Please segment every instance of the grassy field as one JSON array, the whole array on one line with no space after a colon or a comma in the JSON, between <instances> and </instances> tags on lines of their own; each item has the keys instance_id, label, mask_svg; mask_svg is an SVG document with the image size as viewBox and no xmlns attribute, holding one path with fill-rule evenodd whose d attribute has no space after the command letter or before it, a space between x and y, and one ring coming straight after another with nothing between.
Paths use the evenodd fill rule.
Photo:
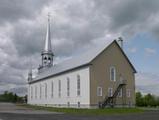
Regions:
<instances>
[{"instance_id":1,"label":"grassy field","mask_svg":"<svg viewBox=\"0 0 159 120\"><path fill-rule=\"evenodd\" d=\"M55 112L60 112L68 114L77 114L81 115L79 114L84 115L105 115L120 114L127 114L136 113L140 113L144 112L144 110L137 108L113 108L97 109L83 109L67 108L59 108L47 107L35 106L31 105L27 105L21 104L23 105L18 105L21 106L31 108L37 110L43 110Z\"/></svg>"}]
</instances>

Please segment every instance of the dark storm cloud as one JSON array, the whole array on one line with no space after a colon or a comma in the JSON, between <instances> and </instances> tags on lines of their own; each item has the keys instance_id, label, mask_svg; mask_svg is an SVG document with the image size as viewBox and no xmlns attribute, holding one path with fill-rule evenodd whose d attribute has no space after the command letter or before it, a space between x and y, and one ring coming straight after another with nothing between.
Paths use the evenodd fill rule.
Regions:
<instances>
[{"instance_id":1,"label":"dark storm cloud","mask_svg":"<svg viewBox=\"0 0 159 120\"><path fill-rule=\"evenodd\" d=\"M17 20L22 18L25 19L33 18L36 15L34 14L38 14L41 9L44 5L47 5L50 0L1 0L0 3L0 24L1 24L5 22L16 22Z\"/></svg>"},{"instance_id":2,"label":"dark storm cloud","mask_svg":"<svg viewBox=\"0 0 159 120\"><path fill-rule=\"evenodd\" d=\"M3 0L1 1L0 2L0 28L1 32L0 37L1 42L0 49L1 60L0 73L1 78L0 79L0 83L6 83L0 87L5 88L7 88L4 90L8 90L11 88L10 85L15 87L17 88L22 85L27 83L26 74L25 74L28 70L29 69L28 64L28 59L30 58L27 58L31 50L33 53L38 50L32 45L36 45L34 41L38 38L36 37L41 35L42 34L38 31L36 32L33 30L37 28L33 27L32 29L27 28L29 27L24 24L23 23L22 25L20 20L34 20L35 16L37 16L46 5L48 5L49 1L50 0L33 0L35 1L29 0ZM38 49L38 45L39 41L35 41ZM33 62L36 66L38 65L34 62ZM33 39L33 36L37 36L35 37ZM25 34L28 33L30 34Z\"/></svg>"},{"instance_id":3,"label":"dark storm cloud","mask_svg":"<svg viewBox=\"0 0 159 120\"><path fill-rule=\"evenodd\" d=\"M55 22L52 26L52 33L53 39L57 40L66 39L64 43L62 43L58 46L55 46L57 54L63 53L63 54L71 52L75 47L77 48L82 45L89 44L93 41L92 40L100 37L105 35L106 30L111 32L124 34L129 33L133 33L141 29L149 29L149 23L151 19L150 18L158 13L159 8L157 6L159 2L158 0L151 1L147 0L139 0L141 1L135 0L131 1L127 0L109 1L111 0L100 0L96 1L78 2L73 2L67 5L63 8L59 8L66 13L64 19L69 19L69 21L64 24L58 25L55 17ZM45 30L44 26L40 26L36 24L29 26L18 22L14 27L14 33L12 37L15 46L19 55L33 54L41 51L43 46L43 42L45 38ZM34 16L34 11L41 11L43 5L53 5L53 3L47 4L43 4L47 2L41 1L35 1L33 2L29 0L22 3L17 0L15 0L12 5L9 1L3 2L4 6L7 6L11 9L4 9L5 7L0 8L6 10L6 12L3 12L2 16L3 19L7 20L7 18L3 16L4 13L7 13L7 10L15 13L11 15L5 15L13 20L15 19L14 15L20 15L16 18L23 18L23 15L29 19L29 16ZM153 31L158 31L155 27ZM54 1L54 3L58 3L58 1Z\"/></svg>"},{"instance_id":4,"label":"dark storm cloud","mask_svg":"<svg viewBox=\"0 0 159 120\"><path fill-rule=\"evenodd\" d=\"M118 3L115 7L113 12L113 9L110 13L111 17L112 15L113 21L112 27L115 29L119 27L125 26L126 25L142 23L143 22L148 21L151 16L156 14L157 13L159 9L158 6L159 2L158 0L154 0L153 2L149 0L135 0L131 1L125 1L121 3Z\"/></svg>"},{"instance_id":5,"label":"dark storm cloud","mask_svg":"<svg viewBox=\"0 0 159 120\"><path fill-rule=\"evenodd\" d=\"M16 69L9 67L11 66L6 66L5 70L4 68L3 70L0 74L1 76L0 83L10 83L19 85L24 84L26 84L27 80L26 82L26 79L22 73L20 69Z\"/></svg>"},{"instance_id":6,"label":"dark storm cloud","mask_svg":"<svg viewBox=\"0 0 159 120\"><path fill-rule=\"evenodd\" d=\"M65 39L65 41L58 46L55 46L55 53L59 55L71 54L73 49L78 48L82 45L91 43L92 39L100 37L104 35L104 31L106 28L106 24L102 24L106 21L104 17L98 17L98 14L93 12L94 8L89 5L89 3L80 3L80 5L78 4L71 4L66 7L63 11L66 11L65 16L69 17L69 22L60 25L55 23L59 21L55 21L52 26L52 31L53 43L55 38L55 40L58 40ZM32 25L34 26L29 26L22 23L19 23L14 26L14 31L18 31L13 34L12 38L19 55L21 56L29 54L33 54L41 51L43 46L43 42L45 38L45 32L46 30L44 26L40 26L36 24ZM83 7L83 4L87 4L85 5Z\"/></svg>"},{"instance_id":7,"label":"dark storm cloud","mask_svg":"<svg viewBox=\"0 0 159 120\"><path fill-rule=\"evenodd\" d=\"M37 28L36 24L35 26L29 26L22 24L18 23L20 24L15 25L14 27L14 31L18 31L14 33L16 34L13 34L12 38L15 46L18 51L19 56L33 55L35 53L40 53L42 50L43 45L45 38L45 31L41 28L43 27Z\"/></svg>"},{"instance_id":8,"label":"dark storm cloud","mask_svg":"<svg viewBox=\"0 0 159 120\"><path fill-rule=\"evenodd\" d=\"M142 0L138 1L136 0L132 1L124 0L113 1L107 0L97 0L99 1L75 2L71 1L70 4L66 4L65 7L60 7L60 11L64 12L63 20L68 19L68 21L61 25L55 18L52 24L52 32L53 40L61 40L65 39L63 43L62 41L58 46L54 46L56 55L60 55L61 56L66 55L70 55L74 49L77 49L84 45L91 44L93 39L96 39L107 34L105 31L107 30L111 33L119 33L126 36L135 34L139 30L147 31L150 27L149 23L152 17L158 13L158 8L157 6L159 2L156 0L152 2L148 0ZM43 42L45 38L45 25L41 26L35 24L32 26L27 25L18 23L18 24L14 26L14 31L18 31L13 36L14 43L19 55L22 56L28 54L33 54L41 51L43 46ZM62 16L61 13L57 11L56 13ZM53 6L53 2L48 5ZM58 3L58 1L54 1L54 3ZM154 28L154 31L158 30Z\"/></svg>"},{"instance_id":9,"label":"dark storm cloud","mask_svg":"<svg viewBox=\"0 0 159 120\"><path fill-rule=\"evenodd\" d=\"M69 1L63 0L9 0L0 0L0 36L1 43L6 39L0 47L0 54L1 56L0 63L4 65L0 65L0 82L3 82L15 84L26 84L26 74L28 67L28 61L32 56L32 63L35 69L40 62L40 52L42 51L46 32L46 15L43 15L51 10L51 13L56 5L58 10L53 15L51 25L52 26L51 30L53 49L55 53L56 57L66 57L70 56L75 51L85 48L89 45L93 44L94 40L98 40L98 43L101 42L99 38L104 38L105 35L110 34L110 36L115 34L119 34L124 37L128 35L130 39L133 35L139 32L147 32L151 33L155 35L159 38L159 21L158 23L159 15L159 6L158 8L159 1L157 0L149 1L151 0L84 0L67 0ZM5 32L5 29L3 30L7 25L11 27L5 34L6 38L1 35L2 32ZM36 20L43 16L43 19Z\"/></svg>"},{"instance_id":10,"label":"dark storm cloud","mask_svg":"<svg viewBox=\"0 0 159 120\"><path fill-rule=\"evenodd\" d=\"M69 4L67 7L65 7L63 11L65 11L65 16L69 19L68 22L59 25L58 20L57 22L55 17L55 22L53 25L53 32L52 30L53 36L53 41L54 43L54 39L58 41L63 40L65 41L61 42L58 46L55 46L55 53L59 55L70 55L76 48L76 50L80 48L84 45L92 44L92 40L93 40L100 37L105 35L105 31L107 28L107 23L106 25L107 19L106 17L99 14L98 12L90 2L84 2L78 3Z\"/></svg>"}]
</instances>

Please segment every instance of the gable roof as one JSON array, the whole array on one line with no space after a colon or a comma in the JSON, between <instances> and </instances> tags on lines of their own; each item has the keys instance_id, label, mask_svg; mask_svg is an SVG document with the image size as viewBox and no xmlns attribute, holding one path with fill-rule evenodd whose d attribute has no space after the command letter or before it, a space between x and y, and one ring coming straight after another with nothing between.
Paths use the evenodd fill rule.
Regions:
<instances>
[{"instance_id":1,"label":"gable roof","mask_svg":"<svg viewBox=\"0 0 159 120\"><path fill-rule=\"evenodd\" d=\"M132 63L131 63L129 59L125 53L122 49L117 42L116 40L115 42L121 51L124 56L127 60L130 65L134 71L134 73L138 73L137 72L135 68Z\"/></svg>"},{"instance_id":2,"label":"gable roof","mask_svg":"<svg viewBox=\"0 0 159 120\"><path fill-rule=\"evenodd\" d=\"M92 49L85 53L79 56L77 56L71 59L69 59L65 61L63 61L63 62L53 66L54 67L49 68L45 71L39 74L38 75L37 77L33 79L30 83L35 82L44 78L46 78L52 76L58 75L63 73L66 72L77 69L78 68L84 67L90 65L92 60L93 60L106 49L109 48L107 47L114 43L119 47L123 54L126 58L133 69L135 74L136 72L136 70L135 69L122 49L120 47L116 41L115 39L114 41L110 41L105 44L104 46L100 46L99 48L99 46L92 50Z\"/></svg>"}]
</instances>

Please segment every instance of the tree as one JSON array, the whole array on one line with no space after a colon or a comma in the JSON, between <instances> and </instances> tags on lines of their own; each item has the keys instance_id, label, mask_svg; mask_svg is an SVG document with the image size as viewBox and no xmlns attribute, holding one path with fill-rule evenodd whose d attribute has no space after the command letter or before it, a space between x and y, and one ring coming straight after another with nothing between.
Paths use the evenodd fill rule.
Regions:
<instances>
[{"instance_id":1,"label":"tree","mask_svg":"<svg viewBox=\"0 0 159 120\"><path fill-rule=\"evenodd\" d=\"M136 95L136 106L141 106L150 107L154 107L159 106L159 97L157 97L149 93L148 94L143 96L140 92L137 92Z\"/></svg>"},{"instance_id":2,"label":"tree","mask_svg":"<svg viewBox=\"0 0 159 120\"><path fill-rule=\"evenodd\" d=\"M16 94L14 94L11 92L5 91L4 94L0 95L0 103L1 101L4 102L15 102L13 103L18 102L23 102L22 98L24 97L20 97Z\"/></svg>"},{"instance_id":3,"label":"tree","mask_svg":"<svg viewBox=\"0 0 159 120\"><path fill-rule=\"evenodd\" d=\"M137 92L136 95L136 105L139 106L144 106L143 98L141 93L139 92Z\"/></svg>"},{"instance_id":4,"label":"tree","mask_svg":"<svg viewBox=\"0 0 159 120\"><path fill-rule=\"evenodd\" d=\"M145 106L157 106L157 99L154 98L156 97L150 94L148 94L144 96L144 102Z\"/></svg>"}]
</instances>

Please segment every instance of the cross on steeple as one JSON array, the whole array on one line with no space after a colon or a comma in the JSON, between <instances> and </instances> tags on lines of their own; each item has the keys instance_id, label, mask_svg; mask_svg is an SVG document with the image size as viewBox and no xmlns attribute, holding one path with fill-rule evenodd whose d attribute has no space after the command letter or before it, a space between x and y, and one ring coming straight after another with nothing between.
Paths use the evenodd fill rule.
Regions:
<instances>
[{"instance_id":1,"label":"cross on steeple","mask_svg":"<svg viewBox=\"0 0 159 120\"><path fill-rule=\"evenodd\" d=\"M123 41L122 37L119 37L118 40L118 42L121 48L123 49Z\"/></svg>"}]
</instances>

